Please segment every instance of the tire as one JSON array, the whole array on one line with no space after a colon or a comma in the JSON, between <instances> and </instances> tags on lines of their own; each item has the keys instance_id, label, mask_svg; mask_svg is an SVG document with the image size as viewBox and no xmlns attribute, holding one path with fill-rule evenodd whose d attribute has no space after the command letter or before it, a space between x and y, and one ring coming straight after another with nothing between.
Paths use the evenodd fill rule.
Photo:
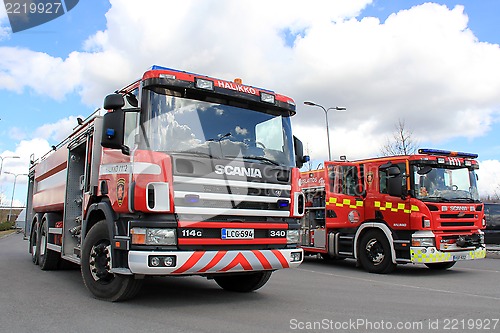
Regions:
<instances>
[{"instance_id":1,"label":"tire","mask_svg":"<svg viewBox=\"0 0 500 333\"><path fill-rule=\"evenodd\" d=\"M29 245L30 247L29 251L31 254L31 256L33 264L38 265L39 263L39 246L38 236L39 232L38 221L36 221L32 226L30 236Z\"/></svg>"},{"instance_id":2,"label":"tire","mask_svg":"<svg viewBox=\"0 0 500 333\"><path fill-rule=\"evenodd\" d=\"M436 270L445 270L450 268L454 266L456 262L454 261L450 261L452 262L433 263L425 263L425 264L429 269Z\"/></svg>"},{"instance_id":3,"label":"tire","mask_svg":"<svg viewBox=\"0 0 500 333\"><path fill-rule=\"evenodd\" d=\"M132 298L140 291L143 281L134 278L134 276L114 274L110 272L111 260L111 245L108 227L106 221L103 220L96 223L90 230L85 238L82 249L81 266L81 272L84 283L88 290L98 299L115 302Z\"/></svg>"},{"instance_id":4,"label":"tire","mask_svg":"<svg viewBox=\"0 0 500 333\"><path fill-rule=\"evenodd\" d=\"M223 289L228 291L239 292L251 292L256 290L260 288L265 285L271 276L272 271L260 271L262 272L247 273L232 275L223 275L214 277L215 282Z\"/></svg>"},{"instance_id":5,"label":"tire","mask_svg":"<svg viewBox=\"0 0 500 333\"><path fill-rule=\"evenodd\" d=\"M389 242L386 237L381 231L375 230L370 230L362 236L359 244L358 257L363 268L367 271L372 273L385 274L392 272L396 266L392 260L391 248Z\"/></svg>"},{"instance_id":6,"label":"tire","mask_svg":"<svg viewBox=\"0 0 500 333\"><path fill-rule=\"evenodd\" d=\"M47 248L49 233L49 226L54 225L57 219L57 215L48 213L47 212L42 219L39 236L39 265L42 270L53 270L57 269L60 261L61 257L60 253Z\"/></svg>"}]
</instances>

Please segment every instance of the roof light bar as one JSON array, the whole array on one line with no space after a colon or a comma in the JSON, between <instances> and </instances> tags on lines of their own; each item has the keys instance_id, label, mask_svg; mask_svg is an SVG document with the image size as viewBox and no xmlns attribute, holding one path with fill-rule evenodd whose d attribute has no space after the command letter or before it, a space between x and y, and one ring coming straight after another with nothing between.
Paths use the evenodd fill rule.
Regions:
<instances>
[{"instance_id":1,"label":"roof light bar","mask_svg":"<svg viewBox=\"0 0 500 333\"><path fill-rule=\"evenodd\" d=\"M274 95L263 92L260 93L260 98L262 102L268 103L271 104L275 104L275 97Z\"/></svg>"},{"instance_id":2,"label":"roof light bar","mask_svg":"<svg viewBox=\"0 0 500 333\"><path fill-rule=\"evenodd\" d=\"M176 78L176 76L172 74L162 73L160 73L159 76L159 78L170 79L171 79L175 80Z\"/></svg>"},{"instance_id":3,"label":"roof light bar","mask_svg":"<svg viewBox=\"0 0 500 333\"><path fill-rule=\"evenodd\" d=\"M196 88L213 91L214 89L214 82L210 80L195 78L195 84Z\"/></svg>"},{"instance_id":4,"label":"roof light bar","mask_svg":"<svg viewBox=\"0 0 500 333\"><path fill-rule=\"evenodd\" d=\"M455 157L470 158L474 159L478 157L478 155L477 154L461 152L443 150L435 149L429 149L425 148L423 149L419 149L417 153L422 154L437 155Z\"/></svg>"}]
</instances>

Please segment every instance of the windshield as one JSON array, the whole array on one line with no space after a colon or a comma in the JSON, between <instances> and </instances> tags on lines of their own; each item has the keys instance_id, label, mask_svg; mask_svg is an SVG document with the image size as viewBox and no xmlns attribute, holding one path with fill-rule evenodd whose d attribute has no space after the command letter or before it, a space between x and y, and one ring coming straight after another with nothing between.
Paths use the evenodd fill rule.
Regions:
<instances>
[{"instance_id":1,"label":"windshield","mask_svg":"<svg viewBox=\"0 0 500 333\"><path fill-rule=\"evenodd\" d=\"M477 188L475 172L465 167L461 168L451 168L431 167L427 165L425 166L414 166L414 173L413 171L415 196L424 201L451 202L455 201L460 202L472 202L479 201L479 196Z\"/></svg>"},{"instance_id":2,"label":"windshield","mask_svg":"<svg viewBox=\"0 0 500 333\"><path fill-rule=\"evenodd\" d=\"M145 142L147 148L155 151L174 152L203 155L218 158L236 158L254 162L259 161L263 163L288 166L294 166L293 141L289 117L284 117L228 105L201 101L163 94L148 90L143 90L147 97L147 104L149 109L143 117Z\"/></svg>"}]
</instances>

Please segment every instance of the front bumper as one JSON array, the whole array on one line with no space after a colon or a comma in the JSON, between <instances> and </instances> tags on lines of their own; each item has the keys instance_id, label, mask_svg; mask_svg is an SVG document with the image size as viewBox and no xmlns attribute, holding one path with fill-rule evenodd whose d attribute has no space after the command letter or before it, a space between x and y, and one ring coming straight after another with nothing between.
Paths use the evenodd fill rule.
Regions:
<instances>
[{"instance_id":1,"label":"front bumper","mask_svg":"<svg viewBox=\"0 0 500 333\"><path fill-rule=\"evenodd\" d=\"M463 260L471 260L485 258L486 256L486 248L483 246L477 248L459 251L446 252L437 250L435 247L410 247L410 256L411 262L416 263L432 263L449 262Z\"/></svg>"},{"instance_id":2,"label":"front bumper","mask_svg":"<svg viewBox=\"0 0 500 333\"><path fill-rule=\"evenodd\" d=\"M268 270L276 270L286 268L294 268L300 265L303 259L303 249L277 249L275 250L256 250L234 251L129 251L128 260L130 271L135 274L154 275L201 275L218 273L237 272L246 272ZM171 267L152 267L150 263L150 258L155 256L170 256L175 257L175 265ZM300 260L292 260L293 257L297 258L297 253L300 253Z\"/></svg>"}]
</instances>

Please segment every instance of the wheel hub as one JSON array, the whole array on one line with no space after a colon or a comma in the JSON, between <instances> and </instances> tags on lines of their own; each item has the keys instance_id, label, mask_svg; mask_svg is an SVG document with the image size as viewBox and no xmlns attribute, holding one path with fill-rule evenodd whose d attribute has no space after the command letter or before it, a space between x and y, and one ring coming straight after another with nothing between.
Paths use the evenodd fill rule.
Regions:
<instances>
[{"instance_id":1,"label":"wheel hub","mask_svg":"<svg viewBox=\"0 0 500 333\"><path fill-rule=\"evenodd\" d=\"M111 256L111 246L101 243L93 246L92 250L91 250L89 263L92 276L96 282L97 281L100 280L104 282L112 279L114 275L110 272Z\"/></svg>"},{"instance_id":2,"label":"wheel hub","mask_svg":"<svg viewBox=\"0 0 500 333\"><path fill-rule=\"evenodd\" d=\"M378 265L383 262L385 256L382 244L375 239L370 239L372 240L368 241L365 249L368 256L368 257L374 265Z\"/></svg>"}]
</instances>

